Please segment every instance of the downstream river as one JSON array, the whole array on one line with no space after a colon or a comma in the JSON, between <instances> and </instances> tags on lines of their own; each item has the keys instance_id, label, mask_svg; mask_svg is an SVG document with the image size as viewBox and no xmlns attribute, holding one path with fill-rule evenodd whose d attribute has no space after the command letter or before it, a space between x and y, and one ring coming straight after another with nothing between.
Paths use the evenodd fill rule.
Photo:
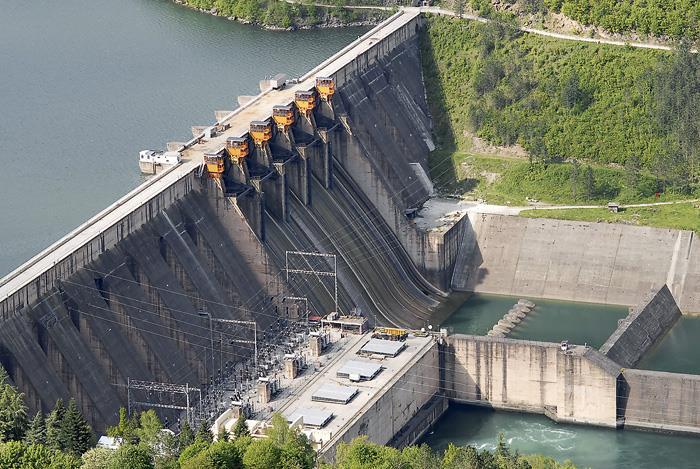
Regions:
<instances>
[{"instance_id":1,"label":"downstream river","mask_svg":"<svg viewBox=\"0 0 700 469\"><path fill-rule=\"evenodd\" d=\"M619 431L586 426L558 424L541 415L494 411L483 407L453 405L423 441L441 452L451 442L458 445L472 445L480 449L494 449L499 433L503 433L506 440L521 453L542 453L561 462L569 459L581 468L700 468L700 438L629 430ZM567 338L573 343L587 343L598 348L616 328L618 319L627 315L627 307L528 298L537 305L524 321L514 328L509 336L514 338L557 342ZM695 341L691 340L700 325L700 318L682 318L660 345L650 352L648 358L640 364L640 368L697 373L700 354ZM473 294L465 301L439 326L448 328L455 333L483 335L518 301L517 297L481 294Z\"/></svg>"},{"instance_id":2,"label":"downstream river","mask_svg":"<svg viewBox=\"0 0 700 469\"><path fill-rule=\"evenodd\" d=\"M258 80L283 71L292 77L304 73L365 32L367 28L282 32L266 31L186 9L167 0L61 0L36 0L29 2L3 2L0 23L0 170L0 278L141 182L137 161L138 150L163 148L167 141L185 141L191 139L191 126L213 123L215 110L233 110L238 94L258 94Z\"/></svg>"}]
</instances>

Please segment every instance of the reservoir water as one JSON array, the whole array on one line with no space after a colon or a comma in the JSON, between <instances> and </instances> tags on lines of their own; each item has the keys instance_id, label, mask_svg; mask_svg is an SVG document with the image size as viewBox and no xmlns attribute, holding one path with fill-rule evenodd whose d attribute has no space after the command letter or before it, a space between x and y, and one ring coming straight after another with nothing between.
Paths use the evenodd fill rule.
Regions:
<instances>
[{"instance_id":1,"label":"reservoir water","mask_svg":"<svg viewBox=\"0 0 700 469\"><path fill-rule=\"evenodd\" d=\"M136 160L139 149L162 149L167 141L185 141L191 138L190 126L213 123L215 110L233 110L238 94L258 94L257 82L266 76L285 71L291 77L302 74L362 34L367 28L280 32L267 31L193 11L166 0L67 0L63 1L37 0L30 2L4 2L0 16L0 178L0 277L136 186L141 180Z\"/></svg>"}]
</instances>

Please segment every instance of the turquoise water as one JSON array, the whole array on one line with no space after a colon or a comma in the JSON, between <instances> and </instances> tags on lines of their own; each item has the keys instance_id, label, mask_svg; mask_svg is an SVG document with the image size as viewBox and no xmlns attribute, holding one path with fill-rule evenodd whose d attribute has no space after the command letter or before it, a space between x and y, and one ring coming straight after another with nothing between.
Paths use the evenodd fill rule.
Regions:
<instances>
[{"instance_id":1,"label":"turquoise water","mask_svg":"<svg viewBox=\"0 0 700 469\"><path fill-rule=\"evenodd\" d=\"M499 433L504 433L506 441L514 448L525 454L539 453L549 456L561 462L568 459L579 467L604 468L700 468L700 438L677 436L627 430L613 430L582 426L558 424L540 415L500 412L481 407L453 405L423 441L438 451L444 450L449 442L459 445L472 445L481 449L494 449Z\"/></svg>"},{"instance_id":2,"label":"turquoise water","mask_svg":"<svg viewBox=\"0 0 700 469\"><path fill-rule=\"evenodd\" d=\"M692 374L700 374L700 348L697 343L700 338L700 317L685 317L680 318L665 337L643 357L637 368L652 370Z\"/></svg>"},{"instance_id":3,"label":"turquoise water","mask_svg":"<svg viewBox=\"0 0 700 469\"><path fill-rule=\"evenodd\" d=\"M215 110L234 110L238 94L258 94L258 80L281 71L291 76L299 76L362 34L367 28L286 32L271 32L193 11L166 0L61 0L36 0L29 2L3 1L0 17L0 159L3 166L0 175L0 277L127 192L142 180L137 167L138 150L163 148L168 141L185 141L191 139L191 126L213 123Z\"/></svg>"},{"instance_id":4,"label":"turquoise water","mask_svg":"<svg viewBox=\"0 0 700 469\"><path fill-rule=\"evenodd\" d=\"M597 347L601 346L617 326L618 319L625 317L628 312L627 307L531 298L526 298L534 302L536 306L521 323L512 330L509 337L523 339L554 342L558 342L565 339L577 344L587 344ZM520 298L486 294L473 294L440 326L451 328L456 333L483 335L487 333Z\"/></svg>"}]
</instances>

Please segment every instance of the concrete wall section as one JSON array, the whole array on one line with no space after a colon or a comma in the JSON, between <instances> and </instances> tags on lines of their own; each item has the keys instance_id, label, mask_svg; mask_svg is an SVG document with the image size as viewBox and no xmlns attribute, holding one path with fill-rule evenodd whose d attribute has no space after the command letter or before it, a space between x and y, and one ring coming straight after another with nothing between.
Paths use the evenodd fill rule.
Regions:
<instances>
[{"instance_id":1,"label":"concrete wall section","mask_svg":"<svg viewBox=\"0 0 700 469\"><path fill-rule=\"evenodd\" d=\"M621 380L623 384L624 393L620 401L620 405L624 414L624 422L625 426L694 433L700 433L700 376L661 372L628 369L624 370Z\"/></svg>"},{"instance_id":2,"label":"concrete wall section","mask_svg":"<svg viewBox=\"0 0 700 469\"><path fill-rule=\"evenodd\" d=\"M574 346L564 353L557 344L507 339L498 339L479 336L456 335L447 337L445 388L448 398L461 402L491 406L497 408L543 413L558 421L573 422L615 427L617 423L616 403L619 368L596 350L580 346Z\"/></svg>"},{"instance_id":3,"label":"concrete wall section","mask_svg":"<svg viewBox=\"0 0 700 469\"><path fill-rule=\"evenodd\" d=\"M700 256L693 247L693 234L683 231L612 224L522 218L511 216L479 214L470 214L473 236L464 242L470 244L461 251L452 286L458 290L626 305L636 304L640 296L667 283L683 312L700 312L700 294L696 293L700 277Z\"/></svg>"},{"instance_id":4,"label":"concrete wall section","mask_svg":"<svg viewBox=\"0 0 700 469\"><path fill-rule=\"evenodd\" d=\"M599 350L605 355L623 367L628 368L634 367L648 350L669 331L680 317L681 313L668 287L664 285L659 291L653 292L624 319L620 321L618 327Z\"/></svg>"}]
</instances>

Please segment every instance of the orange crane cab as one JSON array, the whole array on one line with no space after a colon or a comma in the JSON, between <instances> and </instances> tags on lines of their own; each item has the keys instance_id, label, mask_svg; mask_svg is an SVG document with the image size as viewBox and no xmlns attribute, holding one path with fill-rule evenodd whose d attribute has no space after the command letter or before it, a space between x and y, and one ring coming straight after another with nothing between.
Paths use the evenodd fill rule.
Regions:
<instances>
[{"instance_id":1,"label":"orange crane cab","mask_svg":"<svg viewBox=\"0 0 700 469\"><path fill-rule=\"evenodd\" d=\"M250 123L250 134L254 141L256 146L261 146L267 142L272 138L272 126L269 120L263 121L254 121Z\"/></svg>"},{"instance_id":2,"label":"orange crane cab","mask_svg":"<svg viewBox=\"0 0 700 469\"><path fill-rule=\"evenodd\" d=\"M304 113L304 115L308 117L313 111L316 105L316 95L313 89L309 91L299 91L295 92L295 103L300 112Z\"/></svg>"},{"instance_id":3,"label":"orange crane cab","mask_svg":"<svg viewBox=\"0 0 700 469\"><path fill-rule=\"evenodd\" d=\"M334 93L335 87L333 78L319 77L316 80L316 88L319 94L324 101L329 101Z\"/></svg>"},{"instance_id":4,"label":"orange crane cab","mask_svg":"<svg viewBox=\"0 0 700 469\"><path fill-rule=\"evenodd\" d=\"M229 137L226 141L226 150L229 156L234 162L238 162L238 159L246 157L249 153L248 140L246 137Z\"/></svg>"},{"instance_id":5,"label":"orange crane cab","mask_svg":"<svg viewBox=\"0 0 700 469\"><path fill-rule=\"evenodd\" d=\"M217 151L209 151L204 153L204 161L206 165L208 173L211 178L219 179L224 171L224 150L223 148Z\"/></svg>"},{"instance_id":6,"label":"orange crane cab","mask_svg":"<svg viewBox=\"0 0 700 469\"><path fill-rule=\"evenodd\" d=\"M283 132L286 132L290 126L294 124L294 111L292 105L277 105L273 107L273 118L279 130Z\"/></svg>"}]
</instances>

